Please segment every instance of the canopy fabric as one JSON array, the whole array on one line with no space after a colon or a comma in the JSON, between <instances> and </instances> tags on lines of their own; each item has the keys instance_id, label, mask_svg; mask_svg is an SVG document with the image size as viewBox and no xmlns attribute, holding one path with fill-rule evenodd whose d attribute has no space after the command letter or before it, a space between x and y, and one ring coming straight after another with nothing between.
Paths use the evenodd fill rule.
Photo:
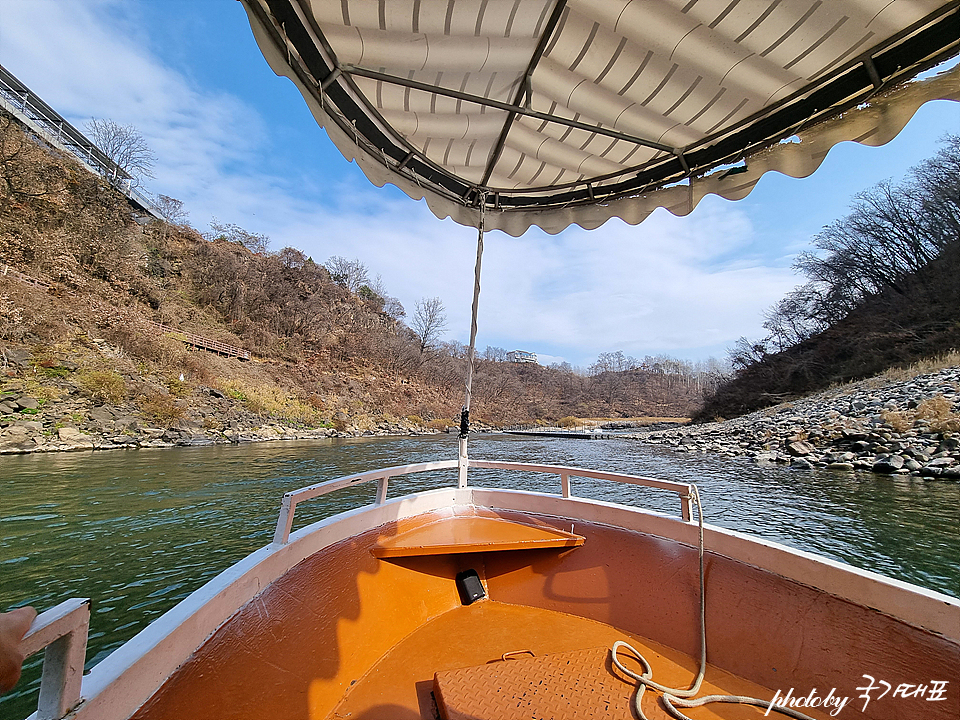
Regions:
<instances>
[{"instance_id":1,"label":"canopy fabric","mask_svg":"<svg viewBox=\"0 0 960 720\"><path fill-rule=\"evenodd\" d=\"M799 178L813 173L833 145L846 139L877 146L894 138L922 103L936 99L960 100L960 68L923 81L904 82L956 55L960 44L960 0L257 0L242 0L261 50L275 72L293 80L343 156L356 161L375 185L395 184L415 199L425 198L433 213L476 228L482 202L486 227L518 236L534 224L553 234L574 223L590 230L614 216L636 225L659 206L684 216L709 192L734 200L746 196L764 173L774 170Z\"/></svg>"}]
</instances>

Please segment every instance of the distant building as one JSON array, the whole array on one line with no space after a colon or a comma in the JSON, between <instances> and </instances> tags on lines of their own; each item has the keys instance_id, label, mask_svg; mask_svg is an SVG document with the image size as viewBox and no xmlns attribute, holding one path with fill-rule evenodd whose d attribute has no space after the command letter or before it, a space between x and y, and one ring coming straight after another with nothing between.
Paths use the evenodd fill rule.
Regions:
<instances>
[{"instance_id":1,"label":"distant building","mask_svg":"<svg viewBox=\"0 0 960 720\"><path fill-rule=\"evenodd\" d=\"M521 363L531 363L536 364L538 361L536 353L518 350L507 352L506 358L508 362Z\"/></svg>"}]
</instances>

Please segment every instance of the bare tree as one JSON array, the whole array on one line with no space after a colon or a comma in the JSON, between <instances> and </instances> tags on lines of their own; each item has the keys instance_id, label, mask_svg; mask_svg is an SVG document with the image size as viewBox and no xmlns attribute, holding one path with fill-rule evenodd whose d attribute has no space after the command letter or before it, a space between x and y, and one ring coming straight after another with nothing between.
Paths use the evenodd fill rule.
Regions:
<instances>
[{"instance_id":1,"label":"bare tree","mask_svg":"<svg viewBox=\"0 0 960 720\"><path fill-rule=\"evenodd\" d=\"M270 241L269 237L263 234L250 232L233 223L222 223L213 218L210 223L211 232L203 233L204 238L211 241L218 240L223 240L241 245L255 254L262 255L266 254Z\"/></svg>"},{"instance_id":2,"label":"bare tree","mask_svg":"<svg viewBox=\"0 0 960 720\"><path fill-rule=\"evenodd\" d=\"M814 283L808 283L793 290L764 313L763 327L769 331L769 342L781 351L825 329L829 324L829 318L821 315L826 303L820 289Z\"/></svg>"},{"instance_id":3,"label":"bare tree","mask_svg":"<svg viewBox=\"0 0 960 720\"><path fill-rule=\"evenodd\" d=\"M482 359L497 362L506 362L507 351L501 347L491 346L487 346L481 356Z\"/></svg>"},{"instance_id":4,"label":"bare tree","mask_svg":"<svg viewBox=\"0 0 960 720\"><path fill-rule=\"evenodd\" d=\"M415 311L411 321L411 327L417 339L421 356L429 350L434 350L441 335L446 329L447 324L444 305L439 297L425 298L417 302Z\"/></svg>"},{"instance_id":5,"label":"bare tree","mask_svg":"<svg viewBox=\"0 0 960 720\"><path fill-rule=\"evenodd\" d=\"M399 299L391 296L386 296L384 304L383 311L386 314L392 319L398 321L406 316L406 311Z\"/></svg>"},{"instance_id":6,"label":"bare tree","mask_svg":"<svg viewBox=\"0 0 960 720\"><path fill-rule=\"evenodd\" d=\"M155 199L154 203L168 223L172 225L185 225L189 213L184 208L184 203L180 200L161 194Z\"/></svg>"},{"instance_id":7,"label":"bare tree","mask_svg":"<svg viewBox=\"0 0 960 720\"><path fill-rule=\"evenodd\" d=\"M751 344L742 337L731 352L731 362L740 369L760 360L771 350L784 350L825 330L865 304L883 298L906 297L919 290L934 298L940 291L927 286L927 267L960 238L960 136L947 134L937 155L912 168L909 177L898 184L883 182L856 195L848 215L826 226L813 240L818 252L802 252L793 267L807 276L808 282L792 291L764 314L768 337Z\"/></svg>"},{"instance_id":8,"label":"bare tree","mask_svg":"<svg viewBox=\"0 0 960 720\"><path fill-rule=\"evenodd\" d=\"M598 356L598 360L590 366L589 371L590 375L599 375L605 372L623 372L637 367L638 363L633 357L624 355L623 351L619 351L602 353Z\"/></svg>"},{"instance_id":9,"label":"bare tree","mask_svg":"<svg viewBox=\"0 0 960 720\"><path fill-rule=\"evenodd\" d=\"M817 330L840 320L871 297L890 292L902 296L908 293L911 285L924 282L923 269L951 245L957 242L960 217L960 136L947 135L941 152L912 169L910 177L896 186L886 181L855 196L851 213L825 227L813 240L821 253L805 252L799 255L794 267L811 280L804 288L804 301L795 308L807 315L809 323Z\"/></svg>"},{"instance_id":10,"label":"bare tree","mask_svg":"<svg viewBox=\"0 0 960 720\"><path fill-rule=\"evenodd\" d=\"M398 321L406 316L406 311L399 299L389 295L381 275L377 274L375 278L368 285L370 290L382 299L382 306L381 311L393 320Z\"/></svg>"},{"instance_id":11,"label":"bare tree","mask_svg":"<svg viewBox=\"0 0 960 720\"><path fill-rule=\"evenodd\" d=\"M308 260L307 256L301 251L292 247L288 246L281 249L277 255L282 266L287 269L301 269L307 264Z\"/></svg>"},{"instance_id":12,"label":"bare tree","mask_svg":"<svg viewBox=\"0 0 960 720\"><path fill-rule=\"evenodd\" d=\"M85 128L92 141L118 166L119 170L131 177L134 185L139 186L142 177L153 178L153 167L156 159L146 141L137 129L131 125L121 125L113 120L93 118L87 123Z\"/></svg>"},{"instance_id":13,"label":"bare tree","mask_svg":"<svg viewBox=\"0 0 960 720\"><path fill-rule=\"evenodd\" d=\"M769 349L765 344L763 340L757 341L750 341L746 337L742 336L735 342L733 347L728 349L728 362L737 370L741 370L763 361L769 354Z\"/></svg>"},{"instance_id":14,"label":"bare tree","mask_svg":"<svg viewBox=\"0 0 960 720\"><path fill-rule=\"evenodd\" d=\"M358 259L351 260L340 256L331 256L325 265L333 280L351 292L357 293L361 287L370 283L369 272L366 266Z\"/></svg>"}]
</instances>

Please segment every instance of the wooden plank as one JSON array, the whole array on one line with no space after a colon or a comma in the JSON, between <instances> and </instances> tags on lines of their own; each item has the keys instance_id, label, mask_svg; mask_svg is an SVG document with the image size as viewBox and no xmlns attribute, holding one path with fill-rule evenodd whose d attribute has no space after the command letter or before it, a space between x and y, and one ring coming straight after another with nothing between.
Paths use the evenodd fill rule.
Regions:
<instances>
[{"instance_id":1,"label":"wooden plank","mask_svg":"<svg viewBox=\"0 0 960 720\"><path fill-rule=\"evenodd\" d=\"M475 516L460 516L418 527L395 536L381 539L371 552L375 557L384 558L499 551L578 547L583 544L585 537L549 527L528 525L508 520Z\"/></svg>"}]
</instances>

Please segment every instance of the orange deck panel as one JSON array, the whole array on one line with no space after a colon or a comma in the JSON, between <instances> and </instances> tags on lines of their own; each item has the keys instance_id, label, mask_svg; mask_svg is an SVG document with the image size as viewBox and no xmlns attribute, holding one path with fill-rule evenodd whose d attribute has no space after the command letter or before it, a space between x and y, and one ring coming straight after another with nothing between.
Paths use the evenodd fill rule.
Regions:
<instances>
[{"instance_id":1,"label":"orange deck panel","mask_svg":"<svg viewBox=\"0 0 960 720\"><path fill-rule=\"evenodd\" d=\"M380 558L409 557L415 556L551 548L567 548L581 546L585 537L546 526L533 526L509 520L472 515L456 517L417 527L394 536L381 539L372 550L374 556Z\"/></svg>"},{"instance_id":2,"label":"orange deck panel","mask_svg":"<svg viewBox=\"0 0 960 720\"><path fill-rule=\"evenodd\" d=\"M544 659L588 649L596 654L597 665L583 671L593 678L612 671L608 649L616 640L625 640L643 653L653 667L655 680L674 687L688 688L697 671L697 661L685 654L602 623L558 612L485 600L450 611L428 623L394 647L362 677L355 680L341 702L324 720L435 720L440 716L433 694L436 674L451 670L480 667L492 662L497 666L522 666L526 659L501 660L502 654L529 651ZM616 691L620 699L612 705L570 707L556 713L518 715L526 720L587 720L593 718L634 718L630 708L636 685L632 680L622 682L619 692L614 690L617 677L609 675L611 698ZM774 691L709 665L701 694L735 694L771 699ZM714 705L683 710L692 720L762 720L765 711L751 706ZM642 706L649 720L673 720L662 706L657 692L646 692ZM516 716L476 713L449 716L479 720L508 720ZM625 652L620 658L629 668L640 669ZM810 711L811 717L827 720L828 714ZM589 691L582 680L579 689ZM493 682L485 690L494 691Z\"/></svg>"}]
</instances>

